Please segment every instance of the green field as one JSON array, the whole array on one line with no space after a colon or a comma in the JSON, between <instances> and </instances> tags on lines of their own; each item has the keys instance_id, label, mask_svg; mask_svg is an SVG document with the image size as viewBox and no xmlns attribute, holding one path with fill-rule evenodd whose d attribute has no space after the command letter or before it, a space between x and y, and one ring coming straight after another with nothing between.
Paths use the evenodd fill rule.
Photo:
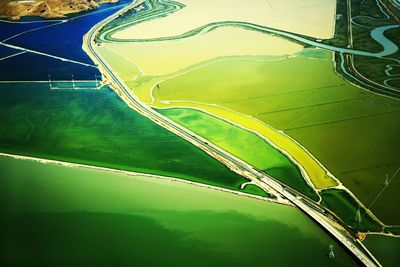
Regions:
<instances>
[{"instance_id":1,"label":"green field","mask_svg":"<svg viewBox=\"0 0 400 267\"><path fill-rule=\"evenodd\" d=\"M353 260L332 238L301 212L293 207L275 204L191 185L146 177L136 177L108 172L33 162L0 157L0 213L2 220L0 250L0 265L5 266L220 266L263 266L267 264L274 266L347 266L358 266ZM330 260L327 255L329 244L335 244L335 261ZM282 257L282 251L290 252L290 257Z\"/></svg>"},{"instance_id":2,"label":"green field","mask_svg":"<svg viewBox=\"0 0 400 267\"><path fill-rule=\"evenodd\" d=\"M391 176L400 166L400 151L392 148L399 146L400 127L398 121L400 114L400 103L395 100L375 95L351 85L335 74L331 59L332 53L315 49L305 51L290 59L273 61L223 61L187 73L161 83L159 90L154 90L153 95L159 101L183 101L181 102L162 102L164 107L173 106L184 102L186 107L211 104L225 107L263 121L292 137L308 150L336 177L342 181L367 207L381 189L386 175ZM396 192L397 177L391 183L388 189L371 209L385 224L400 224L399 213L393 212L389 204L399 202L399 196Z\"/></svg>"},{"instance_id":3,"label":"green field","mask_svg":"<svg viewBox=\"0 0 400 267\"><path fill-rule=\"evenodd\" d=\"M284 155L257 135L220 119L202 112L191 109L167 109L158 111L169 118L199 135L255 167L263 171L315 200L319 198L316 194L305 181L297 167Z\"/></svg>"},{"instance_id":4,"label":"green field","mask_svg":"<svg viewBox=\"0 0 400 267\"><path fill-rule=\"evenodd\" d=\"M241 184L248 180L232 172L224 165L197 148L130 109L111 89L105 88L98 90L48 90L46 84L5 84L0 86L0 151L8 153L26 155L112 168L171 176L238 190Z\"/></svg>"}]
</instances>

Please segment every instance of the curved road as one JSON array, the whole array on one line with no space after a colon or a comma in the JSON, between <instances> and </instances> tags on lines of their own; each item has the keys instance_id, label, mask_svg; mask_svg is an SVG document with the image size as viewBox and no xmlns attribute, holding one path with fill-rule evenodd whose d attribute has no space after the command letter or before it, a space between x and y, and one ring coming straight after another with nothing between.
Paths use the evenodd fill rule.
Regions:
<instances>
[{"instance_id":1,"label":"curved road","mask_svg":"<svg viewBox=\"0 0 400 267\"><path fill-rule=\"evenodd\" d=\"M305 198L299 193L292 189L288 188L273 178L257 170L251 166L232 155L210 144L205 140L158 113L154 110L141 102L131 93L129 89L117 75L113 71L105 60L96 51L96 45L95 38L97 33L103 26L128 10L136 6L136 0L132 4L95 25L86 35L84 47L95 62L98 63L101 70L112 82L118 91L122 92L131 105L142 114L168 130L176 134L200 148L215 155L231 167L237 170L262 188L268 191L272 189L291 202L315 221L333 236L366 266L381 266L379 263L360 242L348 236L333 225L324 213L325 209L316 203Z\"/></svg>"}]
</instances>

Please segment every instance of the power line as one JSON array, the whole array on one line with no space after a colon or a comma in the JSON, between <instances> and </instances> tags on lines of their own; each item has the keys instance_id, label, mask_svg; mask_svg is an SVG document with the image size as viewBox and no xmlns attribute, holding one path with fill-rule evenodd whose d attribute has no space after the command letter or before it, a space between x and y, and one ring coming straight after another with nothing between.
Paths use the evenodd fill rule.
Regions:
<instances>
[{"instance_id":1,"label":"power line","mask_svg":"<svg viewBox=\"0 0 400 267\"><path fill-rule=\"evenodd\" d=\"M388 175L386 173L386 177L383 187L372 202L371 203L368 209L370 209L372 206L376 201L379 197L389 185L390 183L400 170L400 166L396 171L390 178L391 179L388 179Z\"/></svg>"}]
</instances>

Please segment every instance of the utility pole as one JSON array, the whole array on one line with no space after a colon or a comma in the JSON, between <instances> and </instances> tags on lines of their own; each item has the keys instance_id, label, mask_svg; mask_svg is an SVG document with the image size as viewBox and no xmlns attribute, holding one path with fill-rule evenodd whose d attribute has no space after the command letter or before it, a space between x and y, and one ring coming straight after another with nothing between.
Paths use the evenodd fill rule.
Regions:
<instances>
[{"instance_id":1,"label":"utility pole","mask_svg":"<svg viewBox=\"0 0 400 267\"><path fill-rule=\"evenodd\" d=\"M52 84L50 75L48 72L49 85L49 89L52 89Z\"/></svg>"},{"instance_id":2,"label":"utility pole","mask_svg":"<svg viewBox=\"0 0 400 267\"><path fill-rule=\"evenodd\" d=\"M75 89L75 85L74 76L72 73L72 83L73 89Z\"/></svg>"},{"instance_id":3,"label":"utility pole","mask_svg":"<svg viewBox=\"0 0 400 267\"><path fill-rule=\"evenodd\" d=\"M361 224L362 220L361 215L360 206L358 206L358 207L355 218L355 225L359 225L358 226Z\"/></svg>"},{"instance_id":4,"label":"utility pole","mask_svg":"<svg viewBox=\"0 0 400 267\"><path fill-rule=\"evenodd\" d=\"M329 245L329 255L328 253L329 258L333 260L335 258L334 249L334 245Z\"/></svg>"},{"instance_id":5,"label":"utility pole","mask_svg":"<svg viewBox=\"0 0 400 267\"><path fill-rule=\"evenodd\" d=\"M369 210L372 206L383 192L389 185L390 183L393 179L398 173L400 170L400 166L390 178L388 174L385 175L385 180L382 188L374 199L369 206L368 208Z\"/></svg>"},{"instance_id":6,"label":"utility pole","mask_svg":"<svg viewBox=\"0 0 400 267\"><path fill-rule=\"evenodd\" d=\"M387 174L385 175L385 179L384 186L385 188L388 187L389 183L389 175Z\"/></svg>"}]
</instances>

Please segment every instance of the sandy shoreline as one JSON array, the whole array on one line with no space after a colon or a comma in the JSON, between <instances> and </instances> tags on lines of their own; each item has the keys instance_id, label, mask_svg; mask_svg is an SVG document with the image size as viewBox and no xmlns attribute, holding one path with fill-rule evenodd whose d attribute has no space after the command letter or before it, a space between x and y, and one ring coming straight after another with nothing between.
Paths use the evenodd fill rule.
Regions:
<instances>
[{"instance_id":1,"label":"sandy shoreline","mask_svg":"<svg viewBox=\"0 0 400 267\"><path fill-rule=\"evenodd\" d=\"M80 168L100 171L109 172L120 174L128 176L133 179L138 176L142 177L146 177L150 179L167 180L171 182L183 183L190 185L224 192L250 198L268 202L276 203L285 205L292 206L289 202L276 200L271 198L269 198L253 195L246 193L223 188L219 187L196 182L191 181L183 179L171 177L137 172L121 170L104 167L95 166L76 163L72 163L63 161L41 158L26 156L4 153L0 152L0 157L4 157L16 159L21 160L38 162L44 164L58 165L60 166L72 168Z\"/></svg>"}]
</instances>

